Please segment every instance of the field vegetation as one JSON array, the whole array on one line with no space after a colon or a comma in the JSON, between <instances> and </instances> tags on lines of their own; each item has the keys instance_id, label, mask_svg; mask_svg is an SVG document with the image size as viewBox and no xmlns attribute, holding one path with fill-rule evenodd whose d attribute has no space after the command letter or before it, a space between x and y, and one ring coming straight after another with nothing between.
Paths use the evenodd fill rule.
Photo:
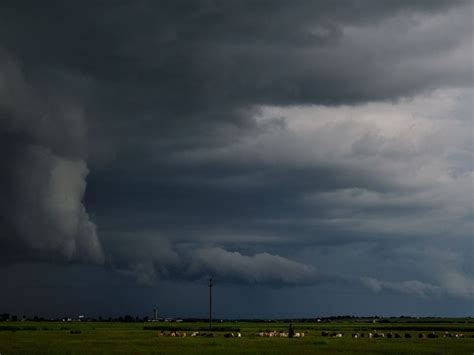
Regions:
<instances>
[{"instance_id":1,"label":"field vegetation","mask_svg":"<svg viewBox=\"0 0 474 355\"><path fill-rule=\"evenodd\" d=\"M1 355L14 354L212 354L238 354L242 353L259 354L445 354L474 354L474 324L471 319L461 320L438 319L412 320L394 319L390 321L373 323L372 321L347 319L328 322L291 322L294 331L305 336L291 339L284 337L261 337L260 333L277 332L288 332L290 322L225 322L215 324L211 332L207 323L197 322L170 323L164 322L35 322L0 322L0 351ZM368 334L384 334L384 337L368 338ZM339 332L343 337L329 336ZM190 336L197 331L201 336ZM181 336L171 336L172 332Z\"/></svg>"}]
</instances>

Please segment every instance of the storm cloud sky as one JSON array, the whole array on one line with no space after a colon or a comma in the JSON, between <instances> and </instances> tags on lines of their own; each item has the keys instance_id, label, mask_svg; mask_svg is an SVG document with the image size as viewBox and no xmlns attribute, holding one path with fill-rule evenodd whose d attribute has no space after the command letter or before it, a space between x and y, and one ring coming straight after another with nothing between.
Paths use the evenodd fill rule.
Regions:
<instances>
[{"instance_id":1,"label":"storm cloud sky","mask_svg":"<svg viewBox=\"0 0 474 355\"><path fill-rule=\"evenodd\" d=\"M32 2L7 0L0 3L0 272L6 290L0 294L0 308L10 312L50 315L79 312L92 315L147 314L155 307L165 316L205 316L206 279L211 276L216 280L216 317L279 317L348 314L474 315L474 279L473 6L472 1L135 1ZM40 301L31 305L31 295Z\"/></svg>"}]
</instances>

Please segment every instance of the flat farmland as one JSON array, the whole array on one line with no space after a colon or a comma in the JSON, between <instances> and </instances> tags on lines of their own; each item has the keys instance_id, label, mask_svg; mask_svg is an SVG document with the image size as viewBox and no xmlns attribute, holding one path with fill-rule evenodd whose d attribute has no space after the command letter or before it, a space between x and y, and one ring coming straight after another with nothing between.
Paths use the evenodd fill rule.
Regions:
<instances>
[{"instance_id":1,"label":"flat farmland","mask_svg":"<svg viewBox=\"0 0 474 355\"><path fill-rule=\"evenodd\" d=\"M209 331L207 323L165 323L159 322L137 323L102 322L0 322L0 351L1 355L14 354L215 354L299 354L303 353L334 354L474 354L474 324L466 321L426 322L407 322L379 323L344 321L327 323L292 323L293 330L305 336L296 338L260 336L275 332L288 332L289 322L238 322L216 323L213 330ZM199 332L199 336L191 336L194 332ZM180 336L171 336L172 332Z\"/></svg>"}]
</instances>

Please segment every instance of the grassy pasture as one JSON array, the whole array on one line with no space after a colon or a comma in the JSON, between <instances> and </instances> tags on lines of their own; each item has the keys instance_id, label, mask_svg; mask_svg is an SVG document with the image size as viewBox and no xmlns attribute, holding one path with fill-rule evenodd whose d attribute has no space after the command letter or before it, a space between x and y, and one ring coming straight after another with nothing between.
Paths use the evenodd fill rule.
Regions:
<instances>
[{"instance_id":1,"label":"grassy pasture","mask_svg":"<svg viewBox=\"0 0 474 355\"><path fill-rule=\"evenodd\" d=\"M56 322L0 322L0 354L119 354L235 354L239 353L260 354L411 354L474 354L474 323L454 322L416 323L412 322L382 323L372 323L345 321L328 323L293 323L294 331L306 333L304 338L263 338L258 336L258 331L275 330L288 331L289 323L248 323L244 322L228 323L216 323L215 337L189 337L193 329L209 333L206 323L146 323L74 322L70 323ZM350 335L355 332L366 333L375 331L387 333L411 334L412 338L391 339L383 338L372 339L364 338L353 339ZM188 334L186 338L164 337L157 337L159 330L179 330ZM345 335L341 338L322 337L322 330L333 332L341 332ZM434 339L419 339L418 334L436 332L441 337ZM443 338L442 334L446 331L464 334L464 338ZM243 334L241 338L224 338L224 333L239 331Z\"/></svg>"}]
</instances>

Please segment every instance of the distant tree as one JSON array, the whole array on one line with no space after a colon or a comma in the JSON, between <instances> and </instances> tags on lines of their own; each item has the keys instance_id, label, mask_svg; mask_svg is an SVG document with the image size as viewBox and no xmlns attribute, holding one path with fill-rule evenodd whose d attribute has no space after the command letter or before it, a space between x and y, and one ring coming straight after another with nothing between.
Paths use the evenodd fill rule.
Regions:
<instances>
[{"instance_id":1,"label":"distant tree","mask_svg":"<svg viewBox=\"0 0 474 355\"><path fill-rule=\"evenodd\" d=\"M11 317L12 321L17 321L18 319L19 318L15 315L14 315Z\"/></svg>"},{"instance_id":2,"label":"distant tree","mask_svg":"<svg viewBox=\"0 0 474 355\"><path fill-rule=\"evenodd\" d=\"M293 338L294 334L294 330L293 329L292 324L290 324L288 332L288 336L289 338Z\"/></svg>"},{"instance_id":3,"label":"distant tree","mask_svg":"<svg viewBox=\"0 0 474 355\"><path fill-rule=\"evenodd\" d=\"M8 313L2 313L4 314L0 314L0 321L5 321L9 320L10 316L10 314Z\"/></svg>"}]
</instances>

